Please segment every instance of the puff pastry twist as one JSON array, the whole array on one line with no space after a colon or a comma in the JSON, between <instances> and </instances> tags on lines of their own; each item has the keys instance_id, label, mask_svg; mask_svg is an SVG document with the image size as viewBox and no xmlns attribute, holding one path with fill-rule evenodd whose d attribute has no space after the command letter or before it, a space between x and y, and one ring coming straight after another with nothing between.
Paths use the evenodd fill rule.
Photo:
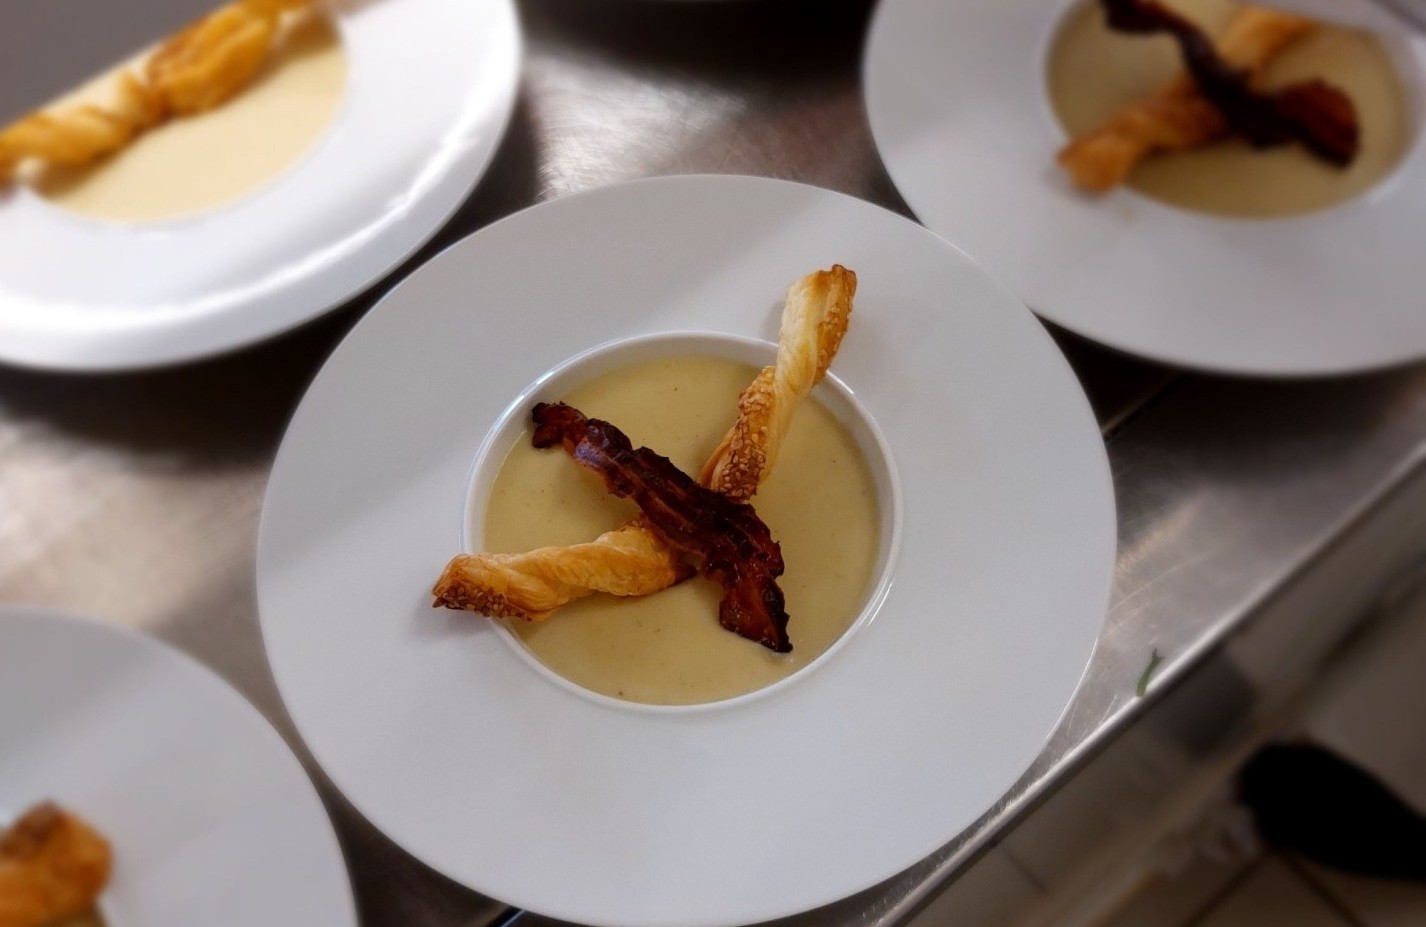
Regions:
<instances>
[{"instance_id":1,"label":"puff pastry twist","mask_svg":"<svg viewBox=\"0 0 1426 927\"><path fill-rule=\"evenodd\" d=\"M313 0L238 0L207 15L165 41L146 61L141 72L125 71L119 77L108 105L80 104L58 112L36 112L0 131L0 185L9 181L26 158L71 167L86 165L127 146L140 134L170 118L196 114L225 102L250 82L276 44L283 14L310 6Z\"/></svg>"},{"instance_id":2,"label":"puff pastry twist","mask_svg":"<svg viewBox=\"0 0 1426 927\"><path fill-rule=\"evenodd\" d=\"M548 547L517 554L462 554L450 560L433 590L436 606L473 611L491 616L543 620L561 606L596 591L625 596L652 594L688 576L691 572L638 517L588 543L562 547ZM737 406L737 418L701 471L699 482L742 502L752 497L771 469L795 409L825 374L848 326L856 284L856 274L840 265L802 277L788 291L780 326L776 364L762 370L741 394Z\"/></svg>"}]
</instances>

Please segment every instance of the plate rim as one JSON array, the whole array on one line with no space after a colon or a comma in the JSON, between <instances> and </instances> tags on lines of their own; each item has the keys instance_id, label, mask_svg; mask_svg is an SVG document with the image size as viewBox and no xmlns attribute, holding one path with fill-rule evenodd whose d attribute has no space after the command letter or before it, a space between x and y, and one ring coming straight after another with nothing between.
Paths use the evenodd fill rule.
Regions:
<instances>
[{"instance_id":1,"label":"plate rim","mask_svg":"<svg viewBox=\"0 0 1426 927\"><path fill-rule=\"evenodd\" d=\"M394 298L431 263L498 227L521 221L524 214L568 201L617 195L624 188L667 185L735 183L799 188L810 195L835 197L856 207L877 210L909 226L975 270L983 283L1024 313L1037 342L1049 352L1048 359L1077 387L1074 391L1079 426L1098 438L1096 466L1098 485L1091 490L1103 498L1103 549L1097 553L1103 569L1095 599L1099 604L1099 628L1078 669L1074 685L1057 711L1055 721L1038 736L1035 747L1018 767L1020 776L1027 771L1055 734L1083 684L1100 643L1113 589L1118 541L1117 502L1108 455L1093 409L1074 370L1050 333L1011 290L984 269L974 257L938 233L893 210L845 192L801 181L734 173L672 173L631 179L554 197L527 206L481 228L442 249L420 268L383 295L381 303ZM403 852L455 882L533 914L595 925L666 925L670 927L727 927L740 922L699 914L660 921L600 919L536 899L517 898L506 892L495 894L491 885L473 885L459 868L400 842L378 826ZM272 607L263 607L274 593L263 588L264 550L271 552L274 510L268 498L277 480L271 479L265 492L258 534L256 564L260 622L274 680L301 738L327 777L361 815L377 827L377 821L342 784L345 777L322 760L317 748L310 742L288 699L292 689L272 662L274 650L271 644ZM800 902L758 914L757 921L772 920L813 911L856 894L904 871L906 866L896 866L859 885L842 887L836 894L809 906ZM344 335L328 357L329 362L371 322L379 303ZM313 378L289 420L289 430L296 423L327 369L325 364ZM707 714L758 710L765 702L754 700L727 707L709 706ZM285 433L274 460L272 473L277 474L293 451ZM908 865L930 856L958 834L942 834ZM470 447L473 456L484 434L480 435ZM591 700L579 699L593 710L601 708ZM1005 791L1014 787L1014 780L1004 782ZM664 334L688 334L680 328ZM631 333L624 332L610 337L626 338ZM465 498L462 494L457 507L463 507Z\"/></svg>"}]
</instances>

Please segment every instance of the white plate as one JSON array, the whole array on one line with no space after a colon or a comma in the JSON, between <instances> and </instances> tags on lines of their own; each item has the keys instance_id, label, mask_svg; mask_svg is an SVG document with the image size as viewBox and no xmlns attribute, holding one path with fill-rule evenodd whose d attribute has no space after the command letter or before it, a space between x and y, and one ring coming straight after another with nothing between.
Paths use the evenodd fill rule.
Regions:
<instances>
[{"instance_id":1,"label":"white plate","mask_svg":"<svg viewBox=\"0 0 1426 927\"><path fill-rule=\"evenodd\" d=\"M328 310L375 281L432 235L463 200L485 168L513 108L520 54L518 24L511 0L335 0L331 5L349 63L345 97L327 132L299 163L253 195L198 217L131 225L93 221L62 212L22 186L0 196L0 361L56 369L107 370L152 366L213 354L281 332Z\"/></svg>"},{"instance_id":2,"label":"white plate","mask_svg":"<svg viewBox=\"0 0 1426 927\"><path fill-rule=\"evenodd\" d=\"M956 241L1046 318L1113 347L1167 362L1217 371L1277 375L1325 374L1382 367L1426 356L1425 276L1420 245L1426 206L1426 151L1419 136L1393 176L1359 200L1316 214L1277 220L1222 219L1165 206L1126 188L1097 199L1077 194L1053 160L1065 140L1044 92L1046 49L1069 3L1038 0L882 0L871 30L864 67L867 104L876 144L898 189L926 226ZM1426 40L1401 38L1387 44L1408 72L1408 104L1419 114L1421 75L1426 72Z\"/></svg>"},{"instance_id":3,"label":"white plate","mask_svg":"<svg viewBox=\"0 0 1426 927\"><path fill-rule=\"evenodd\" d=\"M247 702L205 668L149 638L76 618L32 609L0 609L0 816L7 821L41 800L52 800L75 811L102 831L114 847L114 871L100 905L112 927L310 927L355 927L356 916L340 848L313 786L278 734Z\"/></svg>"},{"instance_id":4,"label":"white plate","mask_svg":"<svg viewBox=\"0 0 1426 927\"><path fill-rule=\"evenodd\" d=\"M746 924L826 904L892 875L935 851L987 809L1032 762L1070 699L1099 635L1115 555L1113 500L1103 443L1074 376L1038 321L958 250L903 217L837 193L766 179L706 176L642 181L557 200L502 221L457 244L415 273L364 318L325 365L295 415L278 455L264 507L258 554L259 607L270 661L289 710L319 762L362 813L416 857L463 884L510 903L576 922L630 926ZM833 369L873 415L890 445L903 495L899 558L881 612L815 671L772 693L693 711L657 711L602 702L552 682L526 663L485 618L431 609L429 587L459 545L476 451L505 408L541 374L594 345L640 334L702 330L774 339L783 293L797 276L837 261L860 275L854 320Z\"/></svg>"}]
</instances>

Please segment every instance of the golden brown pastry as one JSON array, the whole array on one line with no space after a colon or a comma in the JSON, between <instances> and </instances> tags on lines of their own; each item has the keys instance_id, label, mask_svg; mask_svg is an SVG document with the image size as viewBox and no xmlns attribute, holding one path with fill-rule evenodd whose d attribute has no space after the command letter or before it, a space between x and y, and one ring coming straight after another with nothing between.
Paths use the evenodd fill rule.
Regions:
<instances>
[{"instance_id":1,"label":"golden brown pastry","mask_svg":"<svg viewBox=\"0 0 1426 927\"><path fill-rule=\"evenodd\" d=\"M1057 158L1079 188L1093 192L1104 192L1119 184L1140 160L1152 153L1190 149L1214 142L1225 135L1229 126L1220 111L1200 93L1188 73L1181 73L1149 98L1119 110L1091 132L1072 141L1060 151ZM1248 70L1257 81L1273 58L1292 41L1310 32L1317 24L1310 19L1277 10L1247 7L1237 13L1217 46L1227 64Z\"/></svg>"},{"instance_id":2,"label":"golden brown pastry","mask_svg":"<svg viewBox=\"0 0 1426 927\"><path fill-rule=\"evenodd\" d=\"M596 591L620 595L645 595L664 589L691 573L638 518L585 544L542 548L521 554L463 554L451 559L434 588L435 605L479 612L490 616L543 620L562 605ZM737 418L701 472L701 483L742 502L750 498L769 472L797 405L823 377L847 329L856 287L856 274L838 265L803 277L788 290L780 327L776 364L761 371L739 397Z\"/></svg>"},{"instance_id":3,"label":"golden brown pastry","mask_svg":"<svg viewBox=\"0 0 1426 927\"><path fill-rule=\"evenodd\" d=\"M112 100L106 105L82 104L57 112L36 112L0 131L0 185L8 182L25 159L72 167L87 165L130 144L138 135L170 118L195 114L225 102L249 82L272 50L284 13L311 5L312 0L238 0L203 18L163 43L148 59L141 73L126 71L119 76Z\"/></svg>"},{"instance_id":4,"label":"golden brown pastry","mask_svg":"<svg viewBox=\"0 0 1426 927\"><path fill-rule=\"evenodd\" d=\"M561 606L596 591L623 596L647 595L669 586L691 574L638 518L587 543L569 546L540 548L520 554L459 554L449 562L434 589L435 605L472 611L494 617L513 617L539 621Z\"/></svg>"},{"instance_id":5,"label":"golden brown pastry","mask_svg":"<svg viewBox=\"0 0 1426 927\"><path fill-rule=\"evenodd\" d=\"M90 909L107 883L112 868L112 853L105 838L76 816L51 803L44 803L28 811L7 831L0 835L0 927L41 927L58 919L76 916Z\"/></svg>"},{"instance_id":6,"label":"golden brown pastry","mask_svg":"<svg viewBox=\"0 0 1426 927\"><path fill-rule=\"evenodd\" d=\"M35 158L54 165L81 166L123 148L141 132L159 123L164 117L163 103L152 88L131 73L125 71L117 82L113 100L108 107L84 104L57 114L42 112L33 114L13 124L0 133L0 157L13 167L25 158Z\"/></svg>"},{"instance_id":7,"label":"golden brown pastry","mask_svg":"<svg viewBox=\"0 0 1426 927\"><path fill-rule=\"evenodd\" d=\"M188 115L204 111L225 102L249 82L267 57L276 39L283 13L306 6L312 0L238 0L199 20L165 42L149 59L144 73L174 115Z\"/></svg>"},{"instance_id":8,"label":"golden brown pastry","mask_svg":"<svg viewBox=\"0 0 1426 927\"><path fill-rule=\"evenodd\" d=\"M855 274L836 264L831 270L810 274L794 284L787 295L779 333L778 353L774 366L765 368L739 398L737 419L701 471L700 482L741 502L751 498L772 468L782 439L800 402L823 377L838 349L848 326L856 282Z\"/></svg>"}]
</instances>

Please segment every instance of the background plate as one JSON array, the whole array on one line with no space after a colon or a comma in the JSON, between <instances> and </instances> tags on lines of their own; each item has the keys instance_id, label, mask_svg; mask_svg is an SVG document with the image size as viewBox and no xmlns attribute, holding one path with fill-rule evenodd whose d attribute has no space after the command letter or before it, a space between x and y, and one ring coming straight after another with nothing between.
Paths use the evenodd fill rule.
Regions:
<instances>
[{"instance_id":1,"label":"background plate","mask_svg":"<svg viewBox=\"0 0 1426 927\"><path fill-rule=\"evenodd\" d=\"M1053 159L1066 139L1046 100L1044 73L1048 45L1069 3L1038 0L884 0L877 9L865 57L864 83L870 120L878 149L900 193L925 225L957 242L1044 317L1107 345L1166 362L1224 372L1282 375L1339 373L1388 366L1426 356L1426 314L1420 310L1425 281L1419 247L1421 216L1426 215L1426 150L1419 132L1394 175L1359 199L1323 212L1283 220L1223 219L1170 208L1124 188L1098 198L1078 194ZM1419 129L1426 40L1405 37L1391 45L1408 78L1404 90Z\"/></svg>"},{"instance_id":2,"label":"background plate","mask_svg":"<svg viewBox=\"0 0 1426 927\"><path fill-rule=\"evenodd\" d=\"M94 221L59 211L22 186L0 193L0 361L57 369L108 370L149 366L200 357L256 341L315 317L374 282L433 234L467 195L486 167L513 108L521 45L511 0L335 0L331 4L347 55L346 96L324 135L298 163L255 193L197 217L129 225Z\"/></svg>"},{"instance_id":3,"label":"background plate","mask_svg":"<svg viewBox=\"0 0 1426 927\"><path fill-rule=\"evenodd\" d=\"M280 737L250 705L205 668L149 638L56 613L6 607L0 611L0 814L8 820L41 800L53 800L86 818L110 839L115 853L113 877L100 902L113 927L252 927L256 925L355 927L356 917L340 849L316 791Z\"/></svg>"}]
</instances>

